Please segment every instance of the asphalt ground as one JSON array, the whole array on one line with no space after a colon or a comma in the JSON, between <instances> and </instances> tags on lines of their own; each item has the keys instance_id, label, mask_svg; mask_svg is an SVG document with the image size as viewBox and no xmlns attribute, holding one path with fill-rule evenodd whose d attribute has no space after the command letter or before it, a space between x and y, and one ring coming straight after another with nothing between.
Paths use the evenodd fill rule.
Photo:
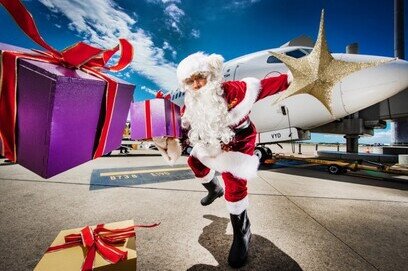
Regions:
<instances>
[{"instance_id":1,"label":"asphalt ground","mask_svg":"<svg viewBox=\"0 0 408 271\"><path fill-rule=\"evenodd\" d=\"M208 207L202 207L199 202L205 194L204 188L196 181L186 165L186 157L182 157L174 167L168 167L156 151L133 151L128 155L121 155L114 152L112 156L97 159L46 180L18 165L7 165L0 159L0 270L32 270L60 231L66 229L132 219L138 224L162 223L158 227L150 229L137 229L137 270L229 270L227 263L228 252L232 239L232 230L224 199L220 198ZM329 175L323 167L312 167L308 165L282 162L270 167L261 167L257 177L248 182L250 205L248 211L253 235L248 264L241 270L408 270L408 183L397 182L387 177L364 173L360 176L352 175Z\"/></svg>"}]
</instances>

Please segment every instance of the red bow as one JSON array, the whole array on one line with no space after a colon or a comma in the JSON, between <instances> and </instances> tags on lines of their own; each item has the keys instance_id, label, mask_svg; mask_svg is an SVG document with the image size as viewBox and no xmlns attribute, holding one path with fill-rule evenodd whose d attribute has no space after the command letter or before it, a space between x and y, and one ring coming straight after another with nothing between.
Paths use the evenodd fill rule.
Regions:
<instances>
[{"instance_id":1,"label":"red bow","mask_svg":"<svg viewBox=\"0 0 408 271\"><path fill-rule=\"evenodd\" d=\"M103 224L98 224L94 230L88 226L82 229L80 234L72 234L65 236L65 243L63 244L50 247L45 253L52 252L71 247L82 245L87 248L86 256L81 269L83 271L93 270L93 263L97 252L107 261L114 264L127 259L127 252L117 248L112 244L121 244L125 243L126 239L135 236L135 228L140 227L150 228L158 226L160 223L156 224L148 225L137 225L121 229L106 229Z\"/></svg>"},{"instance_id":2,"label":"red bow","mask_svg":"<svg viewBox=\"0 0 408 271\"><path fill-rule=\"evenodd\" d=\"M17 111L16 92L17 94L17 62L18 58L30 59L45 62L61 65L70 68L78 68L99 78L107 82L106 91L106 100L104 122L102 128L98 145L94 153L94 158L101 157L104 153L110 124L114 108L114 104L118 87L118 83L111 79L100 71L102 70L119 71L127 67L132 60L133 56L133 46L125 39L119 39L119 44L115 47L109 50L105 50L91 46L83 42L77 43L59 52L44 41L39 32L31 15L23 5L20 0L0 0L0 2L8 11L23 31L35 42L48 51L45 52L36 50L32 54L20 52L2 51L1 57L0 79L1 78L0 86L0 140L4 143L3 153L10 161L17 161L15 132ZM106 66L109 59L120 50L121 52L118 62L112 66Z\"/></svg>"},{"instance_id":3,"label":"red bow","mask_svg":"<svg viewBox=\"0 0 408 271\"><path fill-rule=\"evenodd\" d=\"M171 94L169 93L165 95L164 94L162 91L163 90L159 90L156 94L155 98L160 98L168 100L171 100Z\"/></svg>"}]
</instances>

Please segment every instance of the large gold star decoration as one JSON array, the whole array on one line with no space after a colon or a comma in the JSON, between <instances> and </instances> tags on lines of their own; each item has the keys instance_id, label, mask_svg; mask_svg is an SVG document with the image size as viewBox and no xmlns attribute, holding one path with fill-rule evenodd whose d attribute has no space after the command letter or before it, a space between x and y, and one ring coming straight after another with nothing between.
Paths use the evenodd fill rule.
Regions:
<instances>
[{"instance_id":1,"label":"large gold star decoration","mask_svg":"<svg viewBox=\"0 0 408 271\"><path fill-rule=\"evenodd\" d=\"M343 78L352 73L362 69L376 66L390 60L382 60L368 63L348 62L337 60L333 58L328 49L325 33L324 24L324 10L322 10L318 36L315 46L309 55L297 59L281 53L269 52L274 56L283 62L293 74L293 81L288 88L274 103L275 104L291 96L299 94L307 94L311 95L320 101L325 106L333 117L331 102L333 86Z\"/></svg>"}]
</instances>

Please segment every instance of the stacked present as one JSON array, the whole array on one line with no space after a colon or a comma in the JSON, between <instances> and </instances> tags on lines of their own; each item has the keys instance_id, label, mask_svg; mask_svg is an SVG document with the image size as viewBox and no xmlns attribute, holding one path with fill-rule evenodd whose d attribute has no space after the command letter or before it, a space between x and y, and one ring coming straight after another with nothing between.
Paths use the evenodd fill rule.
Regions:
<instances>
[{"instance_id":1,"label":"stacked present","mask_svg":"<svg viewBox=\"0 0 408 271\"><path fill-rule=\"evenodd\" d=\"M34 270L38 271L45 270L80 270L84 271L91 270L136 270L136 263L137 257L135 239L135 229L139 227L154 227L159 224L147 225L134 225L133 220L124 221L106 224L102 224L95 226L60 231L56 238L37 265Z\"/></svg>"},{"instance_id":2,"label":"stacked present","mask_svg":"<svg viewBox=\"0 0 408 271\"><path fill-rule=\"evenodd\" d=\"M168 137L181 137L180 112L180 108L168 99L158 98L139 102L135 102L131 104L130 114L131 118L131 138L134 140L139 140L150 139L153 137L167 136Z\"/></svg>"},{"instance_id":3,"label":"stacked present","mask_svg":"<svg viewBox=\"0 0 408 271\"><path fill-rule=\"evenodd\" d=\"M1 1L0 2L10 13L26 34L47 51L33 51L0 43L1 74L0 111L0 137L3 142L2 155L14 162L18 163L45 178L50 177L105 154L120 146L122 135L133 94L134 85L106 75L102 70L117 71L124 69L132 60L133 48L126 40L120 39L120 45L108 51L96 48L81 42L60 52L48 45L41 37L31 16L20 1ZM120 48L121 54L116 65L109 67L105 64Z\"/></svg>"}]
</instances>

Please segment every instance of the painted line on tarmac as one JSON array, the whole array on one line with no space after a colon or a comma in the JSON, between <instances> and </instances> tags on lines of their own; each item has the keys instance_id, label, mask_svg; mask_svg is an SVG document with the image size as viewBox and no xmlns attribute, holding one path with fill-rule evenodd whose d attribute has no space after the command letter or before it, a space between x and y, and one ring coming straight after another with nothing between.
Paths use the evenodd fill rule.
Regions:
<instances>
[{"instance_id":1,"label":"painted line on tarmac","mask_svg":"<svg viewBox=\"0 0 408 271\"><path fill-rule=\"evenodd\" d=\"M177 166L150 166L144 167L122 168L94 169L92 173L90 183L90 190L100 189L118 186L130 186L152 184L184 180L190 179L194 179L195 177L193 173L189 167L185 165L179 165Z\"/></svg>"},{"instance_id":2,"label":"painted line on tarmac","mask_svg":"<svg viewBox=\"0 0 408 271\"><path fill-rule=\"evenodd\" d=\"M101 173L100 176L103 177L107 176L124 175L138 174L149 173L168 172L174 171L189 170L191 169L188 167L182 167L180 168L165 168L153 170L143 170L125 171L113 172Z\"/></svg>"}]
</instances>

